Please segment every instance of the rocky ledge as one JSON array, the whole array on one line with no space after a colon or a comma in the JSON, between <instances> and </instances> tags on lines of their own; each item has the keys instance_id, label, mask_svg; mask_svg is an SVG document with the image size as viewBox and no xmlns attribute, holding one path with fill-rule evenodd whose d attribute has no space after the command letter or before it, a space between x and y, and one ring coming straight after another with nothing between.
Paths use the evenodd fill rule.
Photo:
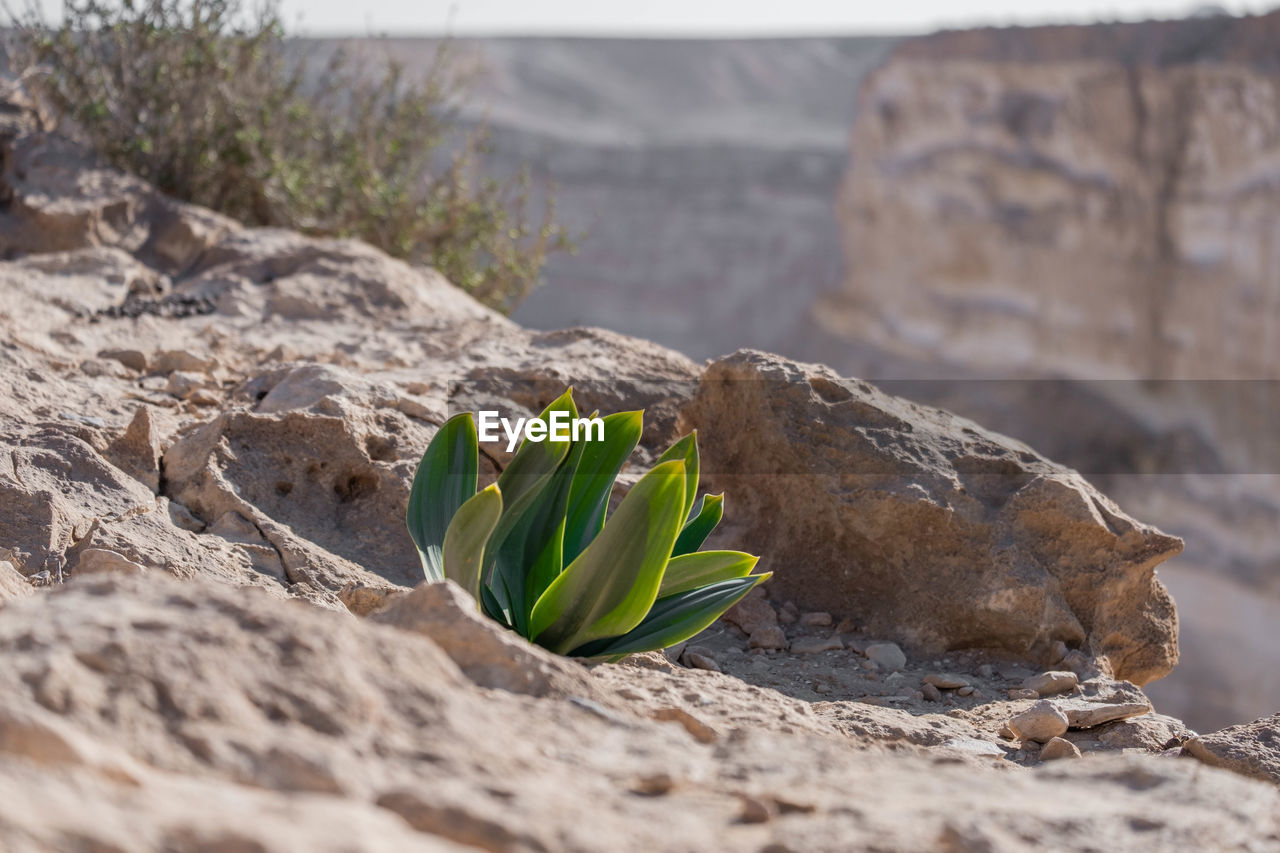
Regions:
<instances>
[{"instance_id":1,"label":"rocky ledge","mask_svg":"<svg viewBox=\"0 0 1280 853\"><path fill-rule=\"evenodd\" d=\"M1076 473L978 425L811 366L748 351L702 366L650 343L590 328L534 334L481 307L430 271L412 269L364 245L248 228L169 199L13 117L3 132L0 315L0 641L10 665L0 670L0 845L6 849L511 850L622 850L1066 849L1280 848L1274 720L1202 736L1153 711L1141 688L1177 662L1176 613L1155 572L1182 543L1128 516ZM481 619L456 587L423 585L402 520L416 458L450 410L487 408L528 417L569 385L585 408L646 408L646 429L631 479L680 431L699 429L708 482L728 495L721 545L754 548L775 579L686 646L605 666L553 657ZM509 456L487 447L481 476L493 478Z\"/></svg>"}]
</instances>

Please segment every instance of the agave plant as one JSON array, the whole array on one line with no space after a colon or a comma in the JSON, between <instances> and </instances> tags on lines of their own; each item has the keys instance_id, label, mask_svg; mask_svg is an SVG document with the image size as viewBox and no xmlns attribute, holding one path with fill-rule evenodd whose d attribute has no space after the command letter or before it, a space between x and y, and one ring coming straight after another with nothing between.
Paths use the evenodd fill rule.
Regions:
<instances>
[{"instance_id":1,"label":"agave plant","mask_svg":"<svg viewBox=\"0 0 1280 853\"><path fill-rule=\"evenodd\" d=\"M456 414L440 428L421 460L411 492L406 521L428 580L452 579L473 595L481 612L534 642L560 654L616 660L628 654L666 648L702 631L770 574L750 574L759 558L739 551L698 551L723 515L722 495L705 495L695 501L700 473L696 434L691 433L673 444L606 517L615 480L641 437L642 410L604 416L603 440L524 441L494 484L478 491L478 437L471 413ZM570 388L543 411L541 419L548 424L554 411L578 418Z\"/></svg>"}]
</instances>

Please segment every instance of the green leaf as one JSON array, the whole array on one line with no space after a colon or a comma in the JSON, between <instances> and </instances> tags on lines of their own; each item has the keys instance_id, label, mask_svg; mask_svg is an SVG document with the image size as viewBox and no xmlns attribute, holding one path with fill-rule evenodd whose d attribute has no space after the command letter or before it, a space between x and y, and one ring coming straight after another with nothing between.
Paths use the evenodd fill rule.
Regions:
<instances>
[{"instance_id":1,"label":"green leaf","mask_svg":"<svg viewBox=\"0 0 1280 853\"><path fill-rule=\"evenodd\" d=\"M490 618L498 622L505 627L511 627L510 622L503 607L489 587L482 584L480 588L480 599L482 612Z\"/></svg>"},{"instance_id":2,"label":"green leaf","mask_svg":"<svg viewBox=\"0 0 1280 853\"><path fill-rule=\"evenodd\" d=\"M663 649L688 639L703 631L758 584L768 579L771 572L723 581L659 599L644 620L635 628L622 636L600 640L577 647L570 654L581 657L619 657L629 654Z\"/></svg>"},{"instance_id":3,"label":"green leaf","mask_svg":"<svg viewBox=\"0 0 1280 853\"><path fill-rule=\"evenodd\" d=\"M455 581L475 598L479 608L480 596L480 578L483 567L486 546L502 512L502 497L498 486L494 484L478 492L458 509L448 527L443 541L442 554L444 576Z\"/></svg>"},{"instance_id":4,"label":"green leaf","mask_svg":"<svg viewBox=\"0 0 1280 853\"><path fill-rule=\"evenodd\" d=\"M537 509L555 473L569 453L571 441L553 441L548 438L540 442L523 441L513 458L499 477L498 485L503 497L503 513L492 536L488 551L495 562L482 579L490 585L496 597L508 611L512 626L521 634L527 636L527 615L531 607L526 601L526 572L529 567L514 555L526 549L518 530L525 530L524 522L527 515ZM572 389L568 389L541 413L540 419L549 422L552 412L565 411L571 419L578 416L572 397ZM514 535L516 539L508 549L506 540Z\"/></svg>"},{"instance_id":5,"label":"green leaf","mask_svg":"<svg viewBox=\"0 0 1280 853\"><path fill-rule=\"evenodd\" d=\"M604 417L603 441L582 442L584 447L570 493L564 537L564 560L571 563L600 532L604 525L607 507L614 483L620 470L633 451L641 436L643 411L617 413Z\"/></svg>"},{"instance_id":6,"label":"green leaf","mask_svg":"<svg viewBox=\"0 0 1280 853\"><path fill-rule=\"evenodd\" d=\"M585 443L580 441L572 445L568 455L554 473L536 502L508 535L498 555L498 570L502 577L517 575L524 577L523 607L516 621L517 630L524 634L527 629L528 618L535 602L564 568L563 547L566 520L565 516L570 492Z\"/></svg>"},{"instance_id":7,"label":"green leaf","mask_svg":"<svg viewBox=\"0 0 1280 853\"><path fill-rule=\"evenodd\" d=\"M426 578L432 582L445 578L441 553L447 529L457 509L476 492L478 476L478 445L475 424L470 413L462 413L449 418L436 433L420 461L411 489L406 520L407 526L419 553Z\"/></svg>"},{"instance_id":8,"label":"green leaf","mask_svg":"<svg viewBox=\"0 0 1280 853\"><path fill-rule=\"evenodd\" d=\"M695 430L677 441L663 453L658 460L658 465L670 460L679 459L684 460L686 477L685 490L685 498L681 520L689 518L691 509L696 498L699 479L699 455L697 445L697 435Z\"/></svg>"},{"instance_id":9,"label":"green leaf","mask_svg":"<svg viewBox=\"0 0 1280 853\"><path fill-rule=\"evenodd\" d=\"M718 582L747 576L758 561L758 557L743 552L723 550L693 553L671 558L665 570L658 595L662 598Z\"/></svg>"},{"instance_id":10,"label":"green leaf","mask_svg":"<svg viewBox=\"0 0 1280 853\"><path fill-rule=\"evenodd\" d=\"M601 532L547 589L532 608L529 637L545 647L560 654L596 639L623 634L640 624L654 602L668 558L683 519L685 470L683 461L674 460L655 466L628 493Z\"/></svg>"},{"instance_id":11,"label":"green leaf","mask_svg":"<svg viewBox=\"0 0 1280 853\"><path fill-rule=\"evenodd\" d=\"M689 554L697 551L717 525L723 516L723 494L719 495L707 495L700 499L692 518L687 522L678 537L672 552L673 557Z\"/></svg>"}]
</instances>

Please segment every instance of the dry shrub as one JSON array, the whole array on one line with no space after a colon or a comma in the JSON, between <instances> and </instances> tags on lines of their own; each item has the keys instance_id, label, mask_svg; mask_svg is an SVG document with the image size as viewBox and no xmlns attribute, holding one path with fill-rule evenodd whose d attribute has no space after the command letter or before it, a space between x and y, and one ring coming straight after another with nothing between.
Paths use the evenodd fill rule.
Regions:
<instances>
[{"instance_id":1,"label":"dry shrub","mask_svg":"<svg viewBox=\"0 0 1280 853\"><path fill-rule=\"evenodd\" d=\"M550 193L540 218L533 216L528 173L502 180L485 175L486 132L461 126L456 108L466 84L451 68L447 42L437 52L427 73L412 77L397 63L337 53L320 66L288 50L276 0L253 6L239 0L67 0L60 23L48 24L34 5L13 18L13 66L36 69L25 76L36 99L61 120L61 128L83 138L115 165L138 175L170 195L221 211L250 225L286 227L314 235L359 238L412 263L429 264L483 302L508 313L533 289L550 252L573 250L573 241L555 221Z\"/></svg>"}]
</instances>

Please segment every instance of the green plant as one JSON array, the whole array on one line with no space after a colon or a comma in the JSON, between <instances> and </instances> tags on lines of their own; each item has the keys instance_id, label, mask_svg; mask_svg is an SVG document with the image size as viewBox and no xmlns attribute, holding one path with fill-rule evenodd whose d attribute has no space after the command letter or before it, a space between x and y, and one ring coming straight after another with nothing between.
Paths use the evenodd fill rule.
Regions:
<instances>
[{"instance_id":1,"label":"green plant","mask_svg":"<svg viewBox=\"0 0 1280 853\"><path fill-rule=\"evenodd\" d=\"M696 497L699 473L696 433L678 440L630 490L611 515L605 518L615 479L640 439L643 411L606 415L602 440L523 442L494 485L478 491L478 436L470 412L452 417L440 428L421 459L410 494L407 523L428 580L453 579L476 598L479 610L534 642L560 654L611 659L674 645L702 631L770 574L750 575L758 558L739 551L697 551L723 515L722 495ZM554 412L579 417L570 388L539 416L548 424Z\"/></svg>"},{"instance_id":2,"label":"green plant","mask_svg":"<svg viewBox=\"0 0 1280 853\"><path fill-rule=\"evenodd\" d=\"M304 42L285 40L277 0L65 0L60 23L45 24L40 3L30 0L26 13L9 15L14 31L10 66L38 71L24 76L38 103L113 164L142 177L167 194L221 211L250 225L285 227L313 235L359 238L409 262L428 264L485 303L509 313L537 282L549 253L574 250L574 242L556 222L550 194L540 220L531 214L528 172L501 181L486 173L487 130L466 130L456 108L467 81L454 67L446 41L422 74L412 75L394 60L379 61L369 46L354 53L303 51Z\"/></svg>"}]
</instances>

